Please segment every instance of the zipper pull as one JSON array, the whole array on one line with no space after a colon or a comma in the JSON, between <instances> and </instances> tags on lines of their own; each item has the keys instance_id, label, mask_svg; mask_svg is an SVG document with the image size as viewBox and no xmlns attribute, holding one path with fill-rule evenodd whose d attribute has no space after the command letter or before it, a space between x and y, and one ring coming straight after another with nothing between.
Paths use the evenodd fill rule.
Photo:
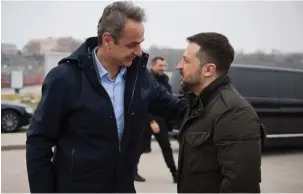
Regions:
<instances>
[{"instance_id":1,"label":"zipper pull","mask_svg":"<svg viewBox=\"0 0 303 194\"><path fill-rule=\"evenodd\" d=\"M70 171L72 172L73 171L74 161L74 156L75 148L72 149L71 158L71 167Z\"/></svg>"}]
</instances>

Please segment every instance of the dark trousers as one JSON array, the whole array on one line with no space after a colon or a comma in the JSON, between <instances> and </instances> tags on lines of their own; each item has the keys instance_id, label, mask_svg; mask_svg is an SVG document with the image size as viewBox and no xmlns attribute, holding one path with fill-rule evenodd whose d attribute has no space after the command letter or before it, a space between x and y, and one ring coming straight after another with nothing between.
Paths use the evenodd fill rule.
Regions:
<instances>
[{"instance_id":1,"label":"dark trousers","mask_svg":"<svg viewBox=\"0 0 303 194\"><path fill-rule=\"evenodd\" d=\"M157 118L156 121L158 124L160 128L160 132L156 134L153 133L151 129L149 123L147 129L148 130L144 130L139 148L139 154L137 158L137 172L138 170L138 166L140 158L146 148L149 146L150 140L151 135L154 135L156 139L160 146L165 162L167 166L170 170L172 172L176 172L176 167L170 142L168 134L168 130L167 125L164 119L160 118Z\"/></svg>"}]
</instances>

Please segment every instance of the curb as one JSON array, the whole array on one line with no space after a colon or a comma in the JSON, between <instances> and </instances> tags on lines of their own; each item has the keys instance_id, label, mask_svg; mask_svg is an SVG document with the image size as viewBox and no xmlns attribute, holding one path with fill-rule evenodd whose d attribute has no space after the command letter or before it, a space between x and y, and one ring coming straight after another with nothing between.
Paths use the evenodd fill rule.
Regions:
<instances>
[{"instance_id":1,"label":"curb","mask_svg":"<svg viewBox=\"0 0 303 194\"><path fill-rule=\"evenodd\" d=\"M17 150L21 150L26 149L26 145L2 145L1 147L1 151L6 151Z\"/></svg>"}]
</instances>

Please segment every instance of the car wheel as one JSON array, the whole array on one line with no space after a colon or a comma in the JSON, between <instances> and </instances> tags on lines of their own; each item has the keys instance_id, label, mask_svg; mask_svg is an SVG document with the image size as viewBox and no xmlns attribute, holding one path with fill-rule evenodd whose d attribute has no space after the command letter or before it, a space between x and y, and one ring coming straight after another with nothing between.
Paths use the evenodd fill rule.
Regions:
<instances>
[{"instance_id":1,"label":"car wheel","mask_svg":"<svg viewBox=\"0 0 303 194\"><path fill-rule=\"evenodd\" d=\"M1 131L6 132L14 132L19 127L20 119L20 118L17 112L16 111L8 110L7 111L3 111L1 117Z\"/></svg>"}]
</instances>

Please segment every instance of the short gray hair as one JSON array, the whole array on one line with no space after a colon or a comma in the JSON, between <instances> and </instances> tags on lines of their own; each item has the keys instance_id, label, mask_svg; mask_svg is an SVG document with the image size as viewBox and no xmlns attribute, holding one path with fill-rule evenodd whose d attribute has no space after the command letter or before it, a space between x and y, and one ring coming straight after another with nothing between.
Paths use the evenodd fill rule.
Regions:
<instances>
[{"instance_id":1,"label":"short gray hair","mask_svg":"<svg viewBox=\"0 0 303 194\"><path fill-rule=\"evenodd\" d=\"M131 19L140 22L142 22L146 20L145 12L143 8L140 7L135 5L130 1L118 1L106 6L100 19L98 23L97 32L99 41L99 45L102 45L102 37L103 33L107 32L111 34L113 36L115 43L117 43L119 39L124 27L127 20L127 19Z\"/></svg>"}]
</instances>

